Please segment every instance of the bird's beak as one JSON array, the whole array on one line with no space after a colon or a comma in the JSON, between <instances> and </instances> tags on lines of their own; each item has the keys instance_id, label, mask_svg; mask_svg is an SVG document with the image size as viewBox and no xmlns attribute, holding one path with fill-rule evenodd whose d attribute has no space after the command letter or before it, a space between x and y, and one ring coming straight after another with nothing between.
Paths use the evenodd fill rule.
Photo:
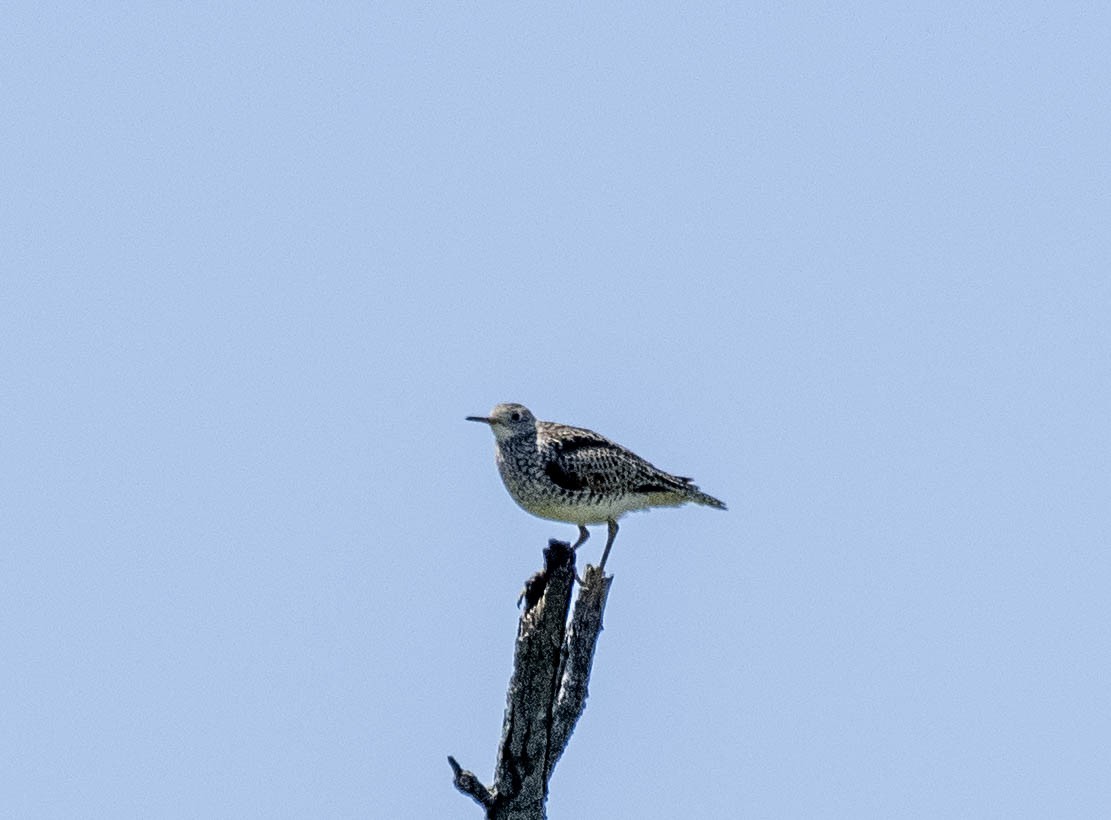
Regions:
<instances>
[{"instance_id":1,"label":"bird's beak","mask_svg":"<svg viewBox=\"0 0 1111 820\"><path fill-rule=\"evenodd\" d=\"M467 416L466 420L477 422L480 422L493 425L493 420L487 417L471 416Z\"/></svg>"}]
</instances>

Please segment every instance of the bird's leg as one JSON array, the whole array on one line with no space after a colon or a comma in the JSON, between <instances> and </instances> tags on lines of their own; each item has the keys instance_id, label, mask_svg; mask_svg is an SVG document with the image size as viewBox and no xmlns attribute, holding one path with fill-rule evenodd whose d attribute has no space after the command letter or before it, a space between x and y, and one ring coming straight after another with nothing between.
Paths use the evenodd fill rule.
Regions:
<instances>
[{"instance_id":1,"label":"bird's leg","mask_svg":"<svg viewBox=\"0 0 1111 820\"><path fill-rule=\"evenodd\" d=\"M599 570L604 570L605 564L618 531L618 523L613 519L608 520L608 539L599 566Z\"/></svg>"},{"instance_id":2,"label":"bird's leg","mask_svg":"<svg viewBox=\"0 0 1111 820\"><path fill-rule=\"evenodd\" d=\"M574 553L589 537L589 532L584 525L579 525L579 538L571 548ZM581 586L585 586L582 579L579 575L577 569L575 571L575 579Z\"/></svg>"}]
</instances>

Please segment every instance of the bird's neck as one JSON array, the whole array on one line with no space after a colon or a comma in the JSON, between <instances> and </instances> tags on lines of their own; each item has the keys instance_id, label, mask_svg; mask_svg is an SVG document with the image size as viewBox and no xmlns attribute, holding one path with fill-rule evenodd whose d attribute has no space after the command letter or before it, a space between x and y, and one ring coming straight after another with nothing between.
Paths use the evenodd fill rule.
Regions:
<instances>
[{"instance_id":1,"label":"bird's neck","mask_svg":"<svg viewBox=\"0 0 1111 820\"><path fill-rule=\"evenodd\" d=\"M497 451L499 467L503 462L512 461L519 465L530 464L539 461L539 453L536 433L526 433L497 441Z\"/></svg>"}]
</instances>

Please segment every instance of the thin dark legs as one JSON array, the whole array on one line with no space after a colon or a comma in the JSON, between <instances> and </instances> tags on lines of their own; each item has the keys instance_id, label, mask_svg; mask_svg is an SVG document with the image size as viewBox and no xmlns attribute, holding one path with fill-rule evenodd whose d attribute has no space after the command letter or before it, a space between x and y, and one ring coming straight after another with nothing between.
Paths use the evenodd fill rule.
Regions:
<instances>
[{"instance_id":1,"label":"thin dark legs","mask_svg":"<svg viewBox=\"0 0 1111 820\"><path fill-rule=\"evenodd\" d=\"M616 520L610 519L608 522L608 539L599 566L599 570L604 570L605 564L618 531L618 525Z\"/></svg>"},{"instance_id":2,"label":"thin dark legs","mask_svg":"<svg viewBox=\"0 0 1111 820\"><path fill-rule=\"evenodd\" d=\"M608 537L598 569L604 570L605 564L619 528L616 520L612 520L607 521L608 527ZM589 537L589 533L587 529L584 525L579 525L579 538L571 547L573 551L577 550ZM576 575L576 579L581 584L582 580Z\"/></svg>"}]
</instances>

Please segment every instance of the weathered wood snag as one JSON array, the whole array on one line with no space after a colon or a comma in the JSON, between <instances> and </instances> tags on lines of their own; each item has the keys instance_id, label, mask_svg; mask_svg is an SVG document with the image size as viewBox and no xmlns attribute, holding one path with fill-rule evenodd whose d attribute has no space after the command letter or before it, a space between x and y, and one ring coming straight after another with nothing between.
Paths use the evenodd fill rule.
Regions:
<instances>
[{"instance_id":1,"label":"weathered wood snag","mask_svg":"<svg viewBox=\"0 0 1111 820\"><path fill-rule=\"evenodd\" d=\"M456 788L483 806L487 820L544 820L549 780L584 709L595 648L602 629L602 617L612 577L589 565L569 622L568 616L575 577L575 554L569 544L552 539L545 551L545 568L528 580L521 596L522 609L515 648L514 666L507 694L507 703L493 784L488 787L449 756Z\"/></svg>"}]
</instances>

